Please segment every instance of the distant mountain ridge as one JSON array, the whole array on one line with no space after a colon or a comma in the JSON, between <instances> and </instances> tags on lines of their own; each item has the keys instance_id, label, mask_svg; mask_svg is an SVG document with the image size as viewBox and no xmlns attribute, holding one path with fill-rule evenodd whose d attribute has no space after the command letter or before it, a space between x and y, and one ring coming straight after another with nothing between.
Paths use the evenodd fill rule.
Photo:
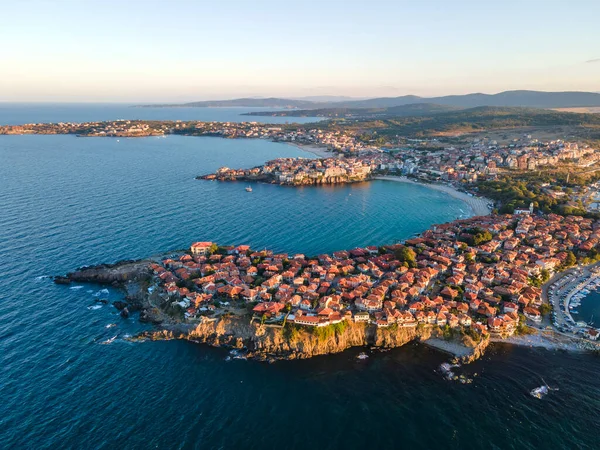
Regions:
<instances>
[{"instance_id":1,"label":"distant mountain ridge","mask_svg":"<svg viewBox=\"0 0 600 450\"><path fill-rule=\"evenodd\" d=\"M571 107L583 107L600 106L600 94L591 92L550 92L520 90L516 91L507 91L496 94L488 94L478 93L427 98L412 96L406 96L390 98L379 98L350 102L343 102L335 106L358 107L385 107L398 106L416 103L428 103L466 108L482 106L512 107L548 108Z\"/></svg>"},{"instance_id":2,"label":"distant mountain ridge","mask_svg":"<svg viewBox=\"0 0 600 450\"><path fill-rule=\"evenodd\" d=\"M238 99L224 100L202 101L193 102L181 104L165 104L139 105L142 107L264 107L287 108L311 108L317 105L321 105L321 103L307 100L298 100L279 98L240 98Z\"/></svg>"},{"instance_id":3,"label":"distant mountain ridge","mask_svg":"<svg viewBox=\"0 0 600 450\"><path fill-rule=\"evenodd\" d=\"M339 118L343 117L378 118L391 117L422 116L440 113L465 110L463 108L447 105L443 105L427 103L415 103L405 105L386 107L330 107L314 109L291 109L272 111L260 111L248 112L242 115L255 116L273 116L296 117L316 117Z\"/></svg>"},{"instance_id":4,"label":"distant mountain ridge","mask_svg":"<svg viewBox=\"0 0 600 450\"><path fill-rule=\"evenodd\" d=\"M549 92L525 90L515 90L492 94L476 93L461 95L453 95L437 97L421 97L413 95L394 97L385 97L360 100L328 101L320 101L278 98L243 98L228 100L202 101L181 104L143 105L147 106L196 107L259 107L308 109L347 108L390 108L414 104L431 104L442 105L460 108L471 108L481 106L511 107L548 108L584 107L600 107L600 93L572 91L568 92Z\"/></svg>"}]
</instances>

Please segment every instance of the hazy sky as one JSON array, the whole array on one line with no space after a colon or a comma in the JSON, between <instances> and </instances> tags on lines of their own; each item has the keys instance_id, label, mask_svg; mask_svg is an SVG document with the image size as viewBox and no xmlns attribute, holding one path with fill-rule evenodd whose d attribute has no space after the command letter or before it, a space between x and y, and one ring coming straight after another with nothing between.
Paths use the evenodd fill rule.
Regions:
<instances>
[{"instance_id":1,"label":"hazy sky","mask_svg":"<svg viewBox=\"0 0 600 450\"><path fill-rule=\"evenodd\" d=\"M0 101L180 101L251 96L299 96L312 95L393 96L412 94L428 96L472 92L494 92L517 89L600 91L600 0L564 1L551 0L407 1L338 1L332 0L224 1L80 0L76 1L0 0Z\"/></svg>"}]
</instances>

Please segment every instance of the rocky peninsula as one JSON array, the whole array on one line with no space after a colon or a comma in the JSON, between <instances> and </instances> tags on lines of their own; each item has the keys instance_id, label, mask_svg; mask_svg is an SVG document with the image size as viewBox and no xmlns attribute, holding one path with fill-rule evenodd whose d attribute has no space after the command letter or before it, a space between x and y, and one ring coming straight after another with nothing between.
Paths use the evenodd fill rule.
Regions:
<instances>
[{"instance_id":1,"label":"rocky peninsula","mask_svg":"<svg viewBox=\"0 0 600 450\"><path fill-rule=\"evenodd\" d=\"M314 185L355 183L369 180L375 165L372 158L321 158L317 159L297 158L280 158L267 162L263 165L249 169L232 169L225 167L218 169L216 173L197 177L197 179L225 181L232 181L263 182L293 186Z\"/></svg>"},{"instance_id":2,"label":"rocky peninsula","mask_svg":"<svg viewBox=\"0 0 600 450\"><path fill-rule=\"evenodd\" d=\"M134 340L180 339L246 350L249 357L266 360L307 358L361 346L393 348L418 340L452 353L462 361L469 361L481 355L490 341L531 333L550 309L539 287L549 276L579 262L584 263L597 254L600 243L600 222L575 216L519 214L482 216L434 226L420 236L399 244L360 248L309 257L269 251L254 251L247 245L221 246L211 242L196 242L187 250L165 257L83 268L54 280L60 284L72 281L102 283L123 288L127 294L119 308L127 312L140 311L140 320L156 324L156 329L136 336Z\"/></svg>"},{"instance_id":3,"label":"rocky peninsula","mask_svg":"<svg viewBox=\"0 0 600 450\"><path fill-rule=\"evenodd\" d=\"M334 327L312 329L294 325L292 321L285 324L266 323L260 320L241 304L230 308L225 307L213 315L200 316L197 320L180 320L177 313L153 291L156 286L153 281L152 272L153 260L121 261L121 262L81 268L65 276L55 277L55 283L86 282L109 285L123 290L126 294L123 301L113 302L125 318L131 313L139 311L141 321L156 324L156 329L143 332L129 339L136 342L181 339L213 346L244 350L245 357L263 361L272 361L280 359L304 359L316 356L342 352L353 347L369 347L381 349L389 349L399 347L413 341L424 342L454 356L457 362L467 363L482 356L490 341L487 335L476 341L465 336L457 335L449 339L435 326L380 327L368 322L347 320ZM438 340L442 340L446 345L440 345Z\"/></svg>"}]
</instances>

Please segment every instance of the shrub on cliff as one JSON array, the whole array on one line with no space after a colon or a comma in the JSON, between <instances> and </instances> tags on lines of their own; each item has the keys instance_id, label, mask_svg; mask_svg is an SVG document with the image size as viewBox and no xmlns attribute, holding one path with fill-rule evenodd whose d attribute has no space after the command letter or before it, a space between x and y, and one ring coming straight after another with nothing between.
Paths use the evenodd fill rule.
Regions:
<instances>
[{"instance_id":1,"label":"shrub on cliff","mask_svg":"<svg viewBox=\"0 0 600 450\"><path fill-rule=\"evenodd\" d=\"M309 329L311 334L316 337L320 341L325 341L331 339L344 333L349 325L347 321L342 321L342 322L321 327L310 327Z\"/></svg>"},{"instance_id":2,"label":"shrub on cliff","mask_svg":"<svg viewBox=\"0 0 600 450\"><path fill-rule=\"evenodd\" d=\"M334 330L335 335L339 335L343 334L348 327L349 326L348 322L344 320L344 321L337 323L332 325Z\"/></svg>"},{"instance_id":3,"label":"shrub on cliff","mask_svg":"<svg viewBox=\"0 0 600 450\"><path fill-rule=\"evenodd\" d=\"M474 329L470 327L461 327L461 333L463 337L463 343L469 347L473 347L481 341L482 336Z\"/></svg>"},{"instance_id":4,"label":"shrub on cliff","mask_svg":"<svg viewBox=\"0 0 600 450\"><path fill-rule=\"evenodd\" d=\"M282 330L282 334L285 339L289 342L293 342L297 340L301 332L300 327L292 323L286 323Z\"/></svg>"},{"instance_id":5,"label":"shrub on cliff","mask_svg":"<svg viewBox=\"0 0 600 450\"><path fill-rule=\"evenodd\" d=\"M441 330L443 339L447 341L452 340L454 336L454 331L449 325L445 325Z\"/></svg>"}]
</instances>

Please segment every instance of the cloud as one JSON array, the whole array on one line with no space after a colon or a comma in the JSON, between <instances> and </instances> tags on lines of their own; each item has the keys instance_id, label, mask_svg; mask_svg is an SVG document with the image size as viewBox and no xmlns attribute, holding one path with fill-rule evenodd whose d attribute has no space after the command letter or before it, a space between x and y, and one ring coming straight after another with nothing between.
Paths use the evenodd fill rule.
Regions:
<instances>
[{"instance_id":1,"label":"cloud","mask_svg":"<svg viewBox=\"0 0 600 450\"><path fill-rule=\"evenodd\" d=\"M585 61L587 63L600 63L600 58L595 58L597 59L593 59Z\"/></svg>"}]
</instances>

